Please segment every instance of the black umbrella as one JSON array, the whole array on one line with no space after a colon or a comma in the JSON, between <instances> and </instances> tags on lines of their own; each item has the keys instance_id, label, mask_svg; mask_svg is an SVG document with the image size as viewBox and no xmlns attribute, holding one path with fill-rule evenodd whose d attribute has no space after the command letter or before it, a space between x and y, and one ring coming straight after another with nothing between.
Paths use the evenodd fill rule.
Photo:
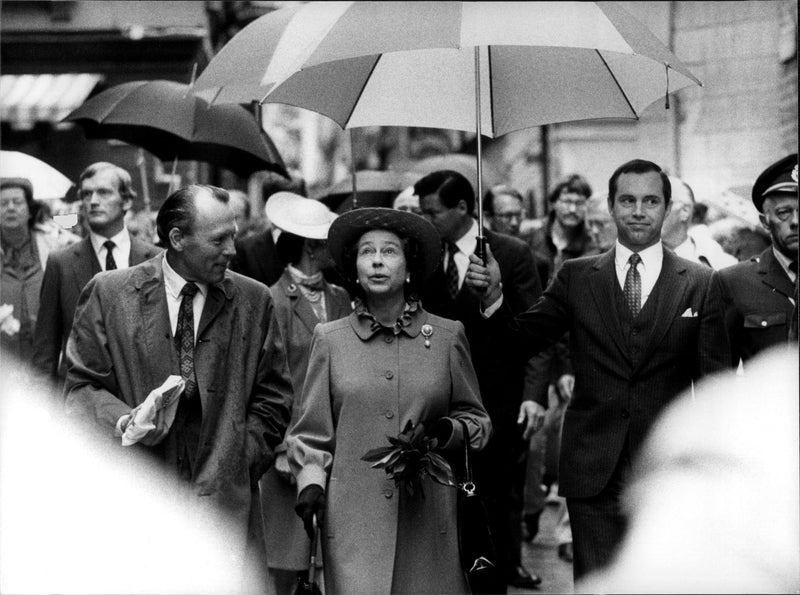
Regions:
<instances>
[{"instance_id":1,"label":"black umbrella","mask_svg":"<svg viewBox=\"0 0 800 595\"><path fill-rule=\"evenodd\" d=\"M129 82L111 88L91 98L63 119L81 124L87 137L95 139L117 139L142 148L165 161L176 159L200 161L226 168L245 178L256 171L268 170L289 177L284 163L274 143L261 128L254 115L241 105L229 104L209 106L203 99L191 94L189 85L163 80Z\"/></svg>"}]
</instances>

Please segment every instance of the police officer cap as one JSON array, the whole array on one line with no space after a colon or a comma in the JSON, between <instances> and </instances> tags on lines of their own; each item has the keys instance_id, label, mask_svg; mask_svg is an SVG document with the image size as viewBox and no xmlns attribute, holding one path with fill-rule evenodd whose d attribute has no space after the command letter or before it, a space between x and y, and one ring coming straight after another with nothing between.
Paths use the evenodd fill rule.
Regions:
<instances>
[{"instance_id":1,"label":"police officer cap","mask_svg":"<svg viewBox=\"0 0 800 595\"><path fill-rule=\"evenodd\" d=\"M798 189L798 154L795 153L787 156L772 164L760 174L755 183L752 192L752 200L757 209L762 212L764 200L770 195L785 194L792 194L797 197Z\"/></svg>"}]
</instances>

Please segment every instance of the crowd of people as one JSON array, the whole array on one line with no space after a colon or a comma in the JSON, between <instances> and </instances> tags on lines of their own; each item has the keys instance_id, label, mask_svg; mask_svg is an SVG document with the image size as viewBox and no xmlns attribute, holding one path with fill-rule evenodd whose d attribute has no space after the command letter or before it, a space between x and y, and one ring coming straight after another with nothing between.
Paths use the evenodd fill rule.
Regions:
<instances>
[{"instance_id":1,"label":"crowd of people","mask_svg":"<svg viewBox=\"0 0 800 595\"><path fill-rule=\"evenodd\" d=\"M174 498L198 501L226 515L231 559L242 567L244 591L288 594L319 565L325 593L467 593L470 587L460 561L456 488L465 444L471 448L474 483L487 508L497 571L489 592L539 588L541 576L523 564L523 542L535 539L546 503L558 502L557 554L572 565L576 584L610 570L628 532L631 513L624 505L642 450L658 418L682 395L706 379L747 375L750 360L776 346L796 350L798 337L798 158L794 153L765 168L751 192L763 230L763 250L725 248L697 221L698 203L689 185L647 160L628 161L611 174L606 192L596 193L582 175L570 175L552 187L543 219L527 219L523 194L507 184L490 188L482 201L487 229L478 227L475 190L464 176L449 169L426 174L387 207L356 208L337 215L322 203L305 197L301 183L266 197L266 225L256 224L246 195L208 185L192 184L171 193L154 216L132 217L134 193L129 172L109 162L92 163L76 181L85 224L81 235L64 230L47 218L25 178L0 180L3 319L0 334L4 354L32 364L32 374L52 387L53 401L110 447L158 461L181 481ZM173 400L160 391L173 377L181 382ZM387 449L376 464L367 459L375 448ZM133 446L120 446L135 429L139 437Z\"/></svg>"}]
</instances>

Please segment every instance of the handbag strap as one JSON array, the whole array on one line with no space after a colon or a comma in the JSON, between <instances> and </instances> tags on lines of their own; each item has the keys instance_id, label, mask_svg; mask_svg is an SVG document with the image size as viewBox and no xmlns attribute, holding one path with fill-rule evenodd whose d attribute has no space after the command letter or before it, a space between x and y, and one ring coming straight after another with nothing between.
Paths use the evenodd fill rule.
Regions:
<instances>
[{"instance_id":1,"label":"handbag strap","mask_svg":"<svg viewBox=\"0 0 800 595\"><path fill-rule=\"evenodd\" d=\"M471 496L475 494L475 485L472 479L470 460L471 443L467 423L462 419L456 420L461 424L463 433L464 451L465 479L463 483L459 484L458 488L466 493L466 495Z\"/></svg>"}]
</instances>

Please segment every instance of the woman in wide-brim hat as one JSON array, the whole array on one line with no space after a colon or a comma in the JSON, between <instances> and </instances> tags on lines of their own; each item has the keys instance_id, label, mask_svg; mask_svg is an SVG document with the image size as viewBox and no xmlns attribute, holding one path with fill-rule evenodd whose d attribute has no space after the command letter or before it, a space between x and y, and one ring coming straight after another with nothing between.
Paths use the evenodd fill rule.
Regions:
<instances>
[{"instance_id":1,"label":"woman in wide-brim hat","mask_svg":"<svg viewBox=\"0 0 800 595\"><path fill-rule=\"evenodd\" d=\"M275 314L283 339L294 391L294 402L289 404L294 418L298 410L308 363L313 330L317 324L347 316L352 311L350 298L346 290L327 282L323 276L323 270L333 265L327 246L328 229L336 216L325 204L290 192L277 192L267 200L265 215L280 232L276 242L277 255L286 265L281 277L270 288L275 309ZM294 478L289 469L285 443L276 448L276 464L261 478L261 493L269 576L274 593L290 593L295 585L298 571L306 571L309 566L310 543L305 534L302 524L293 511L296 493Z\"/></svg>"},{"instance_id":2,"label":"woman in wide-brim hat","mask_svg":"<svg viewBox=\"0 0 800 595\"><path fill-rule=\"evenodd\" d=\"M419 215L386 208L365 208L348 211L332 222L327 245L342 276L350 283L357 298L355 311L346 318L316 327L300 412L288 435L290 464L299 484L296 511L310 531L313 516L321 517L327 593L451 593L468 592L458 555L455 489L424 477L414 494L362 458L369 450L385 446L410 424L422 428L428 436L435 437L437 450L462 449L466 438L474 449L482 449L491 434L491 423L482 403L462 324L427 313L414 295L438 266L442 244L434 227ZM468 436L462 430L462 419L466 424Z\"/></svg>"}]
</instances>

